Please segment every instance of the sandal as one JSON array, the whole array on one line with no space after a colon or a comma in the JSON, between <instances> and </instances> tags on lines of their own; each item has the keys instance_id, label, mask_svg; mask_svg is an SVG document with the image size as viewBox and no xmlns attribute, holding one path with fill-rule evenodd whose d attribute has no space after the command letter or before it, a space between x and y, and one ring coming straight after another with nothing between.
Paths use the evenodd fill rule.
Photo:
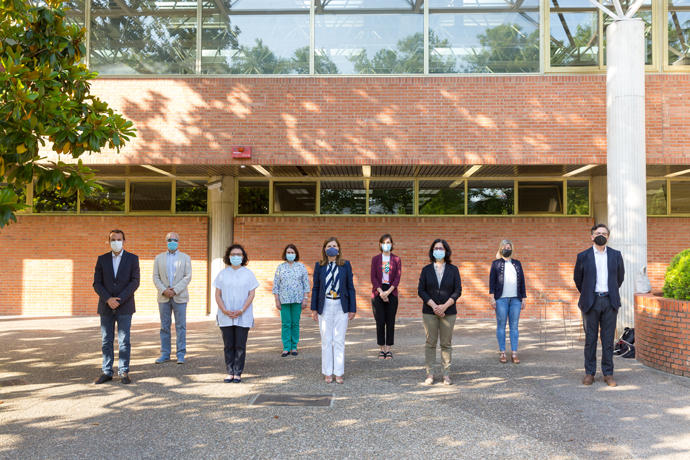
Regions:
<instances>
[{"instance_id":1,"label":"sandal","mask_svg":"<svg viewBox=\"0 0 690 460\"><path fill-rule=\"evenodd\" d=\"M520 363L520 361L516 352L514 353L512 353L512 357L511 358L513 363L518 364Z\"/></svg>"},{"instance_id":2,"label":"sandal","mask_svg":"<svg viewBox=\"0 0 690 460\"><path fill-rule=\"evenodd\" d=\"M393 359L393 355L391 351L387 351L389 352L385 352L385 359L387 360L389 360Z\"/></svg>"},{"instance_id":3,"label":"sandal","mask_svg":"<svg viewBox=\"0 0 690 460\"><path fill-rule=\"evenodd\" d=\"M502 363L507 363L507 359L505 353L506 352L500 352L499 361Z\"/></svg>"},{"instance_id":4,"label":"sandal","mask_svg":"<svg viewBox=\"0 0 690 460\"><path fill-rule=\"evenodd\" d=\"M324 380L326 384L329 384L333 382L333 379L331 375L329 375L324 377Z\"/></svg>"},{"instance_id":5,"label":"sandal","mask_svg":"<svg viewBox=\"0 0 690 460\"><path fill-rule=\"evenodd\" d=\"M380 351L378 355L378 359L385 359L387 355L387 353L383 351Z\"/></svg>"},{"instance_id":6,"label":"sandal","mask_svg":"<svg viewBox=\"0 0 690 460\"><path fill-rule=\"evenodd\" d=\"M452 382L449 376L444 376L443 379L443 384L446 385L452 385Z\"/></svg>"},{"instance_id":7,"label":"sandal","mask_svg":"<svg viewBox=\"0 0 690 460\"><path fill-rule=\"evenodd\" d=\"M335 378L335 382L338 384L343 384L344 382L344 380L342 376L336 376Z\"/></svg>"}]
</instances>

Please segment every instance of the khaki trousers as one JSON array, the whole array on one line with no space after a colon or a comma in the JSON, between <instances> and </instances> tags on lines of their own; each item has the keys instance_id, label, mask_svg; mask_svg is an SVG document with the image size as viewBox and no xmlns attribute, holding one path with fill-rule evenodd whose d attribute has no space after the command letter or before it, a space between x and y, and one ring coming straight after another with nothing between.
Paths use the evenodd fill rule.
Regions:
<instances>
[{"instance_id":1,"label":"khaki trousers","mask_svg":"<svg viewBox=\"0 0 690 460\"><path fill-rule=\"evenodd\" d=\"M440 335L441 363L444 377L448 375L450 369L452 353L452 336L456 315L448 315L441 317L434 314L423 314L423 321L426 333L425 354L425 363L427 374L432 375L436 362L436 346Z\"/></svg>"}]
</instances>

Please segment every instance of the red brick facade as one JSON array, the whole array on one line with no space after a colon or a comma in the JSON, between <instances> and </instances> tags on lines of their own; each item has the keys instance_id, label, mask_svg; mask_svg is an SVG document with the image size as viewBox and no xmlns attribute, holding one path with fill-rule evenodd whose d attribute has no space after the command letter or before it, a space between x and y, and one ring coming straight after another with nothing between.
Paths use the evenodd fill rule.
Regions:
<instances>
[{"instance_id":1,"label":"red brick facade","mask_svg":"<svg viewBox=\"0 0 690 460\"><path fill-rule=\"evenodd\" d=\"M0 255L2 262L0 273L0 315L56 316L61 315L96 315L97 297L92 287L94 269L97 256L110 250L106 240L108 232L115 228L123 229L126 237L125 247L140 257L141 284L135 295L137 314L158 315L158 308L152 278L153 260L157 254L166 250L164 238L167 232L176 231L181 235L180 249L192 257L193 275L189 288L188 316L203 316L207 313L208 217L46 216L20 216L17 223L3 228L0 237Z\"/></svg>"},{"instance_id":2,"label":"red brick facade","mask_svg":"<svg viewBox=\"0 0 690 460\"><path fill-rule=\"evenodd\" d=\"M168 78L110 78L94 81L92 90L134 122L139 136L119 155L101 155L84 159L94 163L146 164L233 164L228 151L231 145L252 145L252 164L562 164L606 163L606 140L605 75L542 76L390 77ZM646 76L647 163L652 164L690 164L690 115L684 102L690 91L690 75L657 74Z\"/></svg>"},{"instance_id":3,"label":"red brick facade","mask_svg":"<svg viewBox=\"0 0 690 460\"><path fill-rule=\"evenodd\" d=\"M637 295L635 305L635 335L636 359L646 365L670 373L690 377L690 324L690 301L681 301L648 295Z\"/></svg>"}]
</instances>

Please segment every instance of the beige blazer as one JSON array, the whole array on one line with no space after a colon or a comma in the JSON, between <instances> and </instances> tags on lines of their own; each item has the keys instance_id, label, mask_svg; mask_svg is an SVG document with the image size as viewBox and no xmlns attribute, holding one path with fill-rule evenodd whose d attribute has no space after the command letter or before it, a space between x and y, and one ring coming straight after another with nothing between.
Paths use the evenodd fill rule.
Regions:
<instances>
[{"instance_id":1,"label":"beige blazer","mask_svg":"<svg viewBox=\"0 0 690 460\"><path fill-rule=\"evenodd\" d=\"M172 300L177 303L187 303L189 300L189 295L187 287L191 279L192 273L191 258L186 254L178 251L178 255L175 264L175 270L174 279L169 283L167 272L167 262L166 257L167 251L156 256L153 268L153 281L158 291L158 302L162 303L166 302L170 299L162 295L162 294L170 285L176 294Z\"/></svg>"}]
</instances>

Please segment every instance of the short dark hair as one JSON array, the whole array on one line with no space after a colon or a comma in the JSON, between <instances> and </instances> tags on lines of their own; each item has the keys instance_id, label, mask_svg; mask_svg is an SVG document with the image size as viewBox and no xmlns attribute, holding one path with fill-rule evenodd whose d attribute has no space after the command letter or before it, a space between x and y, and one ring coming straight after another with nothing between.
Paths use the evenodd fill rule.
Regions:
<instances>
[{"instance_id":1,"label":"short dark hair","mask_svg":"<svg viewBox=\"0 0 690 460\"><path fill-rule=\"evenodd\" d=\"M125 235L123 231L119 229L112 229L108 234L108 240L110 240L110 238L111 234L116 233L121 234L122 236L123 241L125 241L126 240Z\"/></svg>"},{"instance_id":2,"label":"short dark hair","mask_svg":"<svg viewBox=\"0 0 690 460\"><path fill-rule=\"evenodd\" d=\"M435 245L440 242L444 246L445 252L444 262L450 264L451 262L451 258L452 252L450 247L448 243L443 239L438 238L434 240L430 247L429 252L429 258L432 263L436 261L433 255L433 250Z\"/></svg>"},{"instance_id":3,"label":"short dark hair","mask_svg":"<svg viewBox=\"0 0 690 460\"><path fill-rule=\"evenodd\" d=\"M595 224L591 229L591 234L594 234L595 231L600 228L605 228L608 234L609 233L610 235L610 231L606 224L601 223L597 223L599 224Z\"/></svg>"},{"instance_id":4,"label":"short dark hair","mask_svg":"<svg viewBox=\"0 0 690 460\"><path fill-rule=\"evenodd\" d=\"M248 256L246 251L243 246L237 243L235 243L228 247L223 258L224 263L229 266L231 265L230 258L230 254L233 249L240 249L243 254L243 259L241 265L246 266L248 262Z\"/></svg>"},{"instance_id":5,"label":"short dark hair","mask_svg":"<svg viewBox=\"0 0 690 460\"><path fill-rule=\"evenodd\" d=\"M290 243L285 246L282 256L282 260L287 260L286 255L288 249L293 249L296 255L294 261L299 261L299 252L297 248L294 244Z\"/></svg>"},{"instance_id":6,"label":"short dark hair","mask_svg":"<svg viewBox=\"0 0 690 460\"><path fill-rule=\"evenodd\" d=\"M394 243L391 235L387 233L385 234L384 234L380 237L379 242L381 245L386 239L390 239L391 243L391 251L392 251L394 247Z\"/></svg>"}]
</instances>

